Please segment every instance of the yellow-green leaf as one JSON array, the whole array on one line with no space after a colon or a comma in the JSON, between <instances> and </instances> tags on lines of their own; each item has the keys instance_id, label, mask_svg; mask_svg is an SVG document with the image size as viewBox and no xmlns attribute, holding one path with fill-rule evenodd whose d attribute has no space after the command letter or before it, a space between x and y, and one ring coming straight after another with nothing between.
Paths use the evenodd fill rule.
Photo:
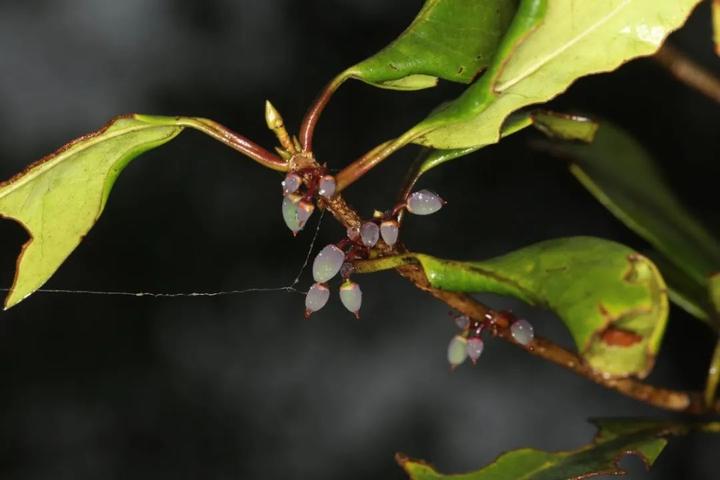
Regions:
<instances>
[{"instance_id":1,"label":"yellow-green leaf","mask_svg":"<svg viewBox=\"0 0 720 480\"><path fill-rule=\"evenodd\" d=\"M348 78L355 78L379 87L400 90L414 90L436 86L438 78L456 82L468 83L489 64L500 40L511 21L519 0L426 0L425 4L412 23L397 39L373 56L349 68L336 79L337 84Z\"/></svg>"},{"instance_id":2,"label":"yellow-green leaf","mask_svg":"<svg viewBox=\"0 0 720 480\"><path fill-rule=\"evenodd\" d=\"M116 178L129 162L140 154L170 141L188 125L214 135L210 122L202 119L179 117L158 117L130 115L117 118L98 131L77 139L30 166L26 170L0 185L0 215L14 220L24 227L30 238L23 246L18 259L13 285L5 301L5 309L14 306L43 285L77 246L100 216Z\"/></svg>"},{"instance_id":3,"label":"yellow-green leaf","mask_svg":"<svg viewBox=\"0 0 720 480\"><path fill-rule=\"evenodd\" d=\"M608 122L603 122L594 141L586 145L555 142L545 146L551 152L571 159L570 170L592 195L628 227L647 240L665 259L658 258L658 264L673 291L673 296L681 306L697 317L707 321L717 329L718 323L714 315L708 315L707 287L709 275L720 270L720 243L682 204L662 177L649 153L631 135Z\"/></svg>"},{"instance_id":4,"label":"yellow-green leaf","mask_svg":"<svg viewBox=\"0 0 720 480\"><path fill-rule=\"evenodd\" d=\"M667 437L685 435L693 431L716 433L720 432L720 422L711 422L694 424L668 421L599 419L593 421L599 431L592 443L586 446L570 451L550 452L528 448L511 451L502 455L489 465L475 472L451 475L442 474L425 462L410 459L399 454L396 459L412 480L554 480L569 479L580 480L601 475L621 475L628 473L618 464L626 455L631 454L640 457L648 468L653 465L668 442Z\"/></svg>"},{"instance_id":5,"label":"yellow-green leaf","mask_svg":"<svg viewBox=\"0 0 720 480\"><path fill-rule=\"evenodd\" d=\"M552 138L589 143L593 141L599 125L595 121L581 116L564 114L547 110L538 110L530 112L517 112L509 116L502 125L501 136L503 138L522 130L531 125L537 128ZM410 179L410 187L426 172L447 162L470 154L484 147L485 145L454 149L435 149L431 151L415 166Z\"/></svg>"},{"instance_id":6,"label":"yellow-green leaf","mask_svg":"<svg viewBox=\"0 0 720 480\"><path fill-rule=\"evenodd\" d=\"M611 241L589 237L574 237L545 241L489 260L478 262L444 260L421 254L413 255L422 266L432 286L439 289L460 292L488 292L512 296L530 304L549 309L556 313L568 328L580 354L594 370L613 376L646 376L652 368L667 323L668 301L664 281L653 263L633 250Z\"/></svg>"},{"instance_id":7,"label":"yellow-green leaf","mask_svg":"<svg viewBox=\"0 0 720 480\"><path fill-rule=\"evenodd\" d=\"M682 25L693 8L701 0L608 0L602 1L568 0L522 0L512 24L502 41L491 66L483 76L447 107L434 113L404 135L399 142L411 141L440 149L461 148L492 144L498 141L502 124L509 114L525 106L546 101L561 93L578 78L586 75L613 70L630 59L654 53L670 32Z\"/></svg>"}]
</instances>

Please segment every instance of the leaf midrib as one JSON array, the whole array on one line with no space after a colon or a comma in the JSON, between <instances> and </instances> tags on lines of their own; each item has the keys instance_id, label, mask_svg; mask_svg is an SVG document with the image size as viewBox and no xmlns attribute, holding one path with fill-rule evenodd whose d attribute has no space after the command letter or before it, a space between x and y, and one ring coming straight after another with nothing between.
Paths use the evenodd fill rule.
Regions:
<instances>
[{"instance_id":1,"label":"leaf midrib","mask_svg":"<svg viewBox=\"0 0 720 480\"><path fill-rule=\"evenodd\" d=\"M589 28L585 30L579 35L571 39L559 48L542 57L536 62L530 66L514 78L496 86L495 90L500 93L512 87L525 79L531 75L586 37L595 31L608 21L629 4L631 0L625 0L613 10L599 20Z\"/></svg>"}]
</instances>

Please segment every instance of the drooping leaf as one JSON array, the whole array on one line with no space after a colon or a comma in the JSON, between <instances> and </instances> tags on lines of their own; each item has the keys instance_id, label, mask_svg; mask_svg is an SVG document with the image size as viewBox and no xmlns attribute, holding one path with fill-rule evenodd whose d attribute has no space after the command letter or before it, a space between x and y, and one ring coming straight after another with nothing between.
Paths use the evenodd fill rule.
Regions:
<instances>
[{"instance_id":1,"label":"drooping leaf","mask_svg":"<svg viewBox=\"0 0 720 480\"><path fill-rule=\"evenodd\" d=\"M658 171L651 157L638 142L625 132L605 121L600 128L594 142L588 145L576 145L564 143L555 143L550 146L550 151L569 158L573 161L570 168L578 180L607 208L627 226L649 242L673 264L674 269L662 269L668 272L666 279L673 289L677 283L679 292L707 292L707 279L710 274L720 270L720 242L711 235L677 199ZM696 294L692 294L695 303L701 301ZM685 275L679 275L671 270L678 270ZM689 287L687 279L696 284Z\"/></svg>"},{"instance_id":2,"label":"drooping leaf","mask_svg":"<svg viewBox=\"0 0 720 480\"><path fill-rule=\"evenodd\" d=\"M117 118L98 131L77 139L30 166L26 170L0 185L0 216L15 220L24 227L30 238L23 246L18 258L13 286L5 301L5 309L14 306L43 285L77 246L101 215L115 180L128 163L138 155L172 140L187 126L211 133L212 127L208 120L182 117L161 117L130 115Z\"/></svg>"},{"instance_id":3,"label":"drooping leaf","mask_svg":"<svg viewBox=\"0 0 720 480\"><path fill-rule=\"evenodd\" d=\"M460 292L488 292L515 297L529 304L546 308L555 312L568 328L580 354L594 370L610 376L646 376L652 368L667 322L668 302L665 284L655 265L645 257L622 245L606 240L589 237L573 237L546 241L489 260L478 262L467 262L444 260L421 254L415 254L432 286L439 289Z\"/></svg>"},{"instance_id":4,"label":"drooping leaf","mask_svg":"<svg viewBox=\"0 0 720 480\"><path fill-rule=\"evenodd\" d=\"M498 45L514 14L518 0L426 0L425 4L412 23L397 39L373 56L351 67L341 74L338 81L353 77L382 88L405 90L415 90L435 86L439 78L455 82L468 83L483 69L487 67Z\"/></svg>"},{"instance_id":5,"label":"drooping leaf","mask_svg":"<svg viewBox=\"0 0 720 480\"><path fill-rule=\"evenodd\" d=\"M720 326L710 313L712 310L708 296L707 288L697 282L683 271L679 269L663 255L654 251L644 252L657 266L668 286L669 297L672 302L696 318L704 322L713 329L720 332Z\"/></svg>"},{"instance_id":6,"label":"drooping leaf","mask_svg":"<svg viewBox=\"0 0 720 480\"><path fill-rule=\"evenodd\" d=\"M570 479L579 480L601 475L623 475L627 473L618 463L628 454L635 455L642 459L648 469L652 466L668 442L667 437L685 435L694 430L712 433L720 432L720 422L711 422L696 425L678 422L671 422L640 420L618 420L602 419L593 421L599 431L592 443L575 450L555 452L549 452L528 448L511 451L500 456L495 461L481 469L472 473L449 475L439 473L436 469L424 462L410 459L402 455L397 455L397 461L412 480L551 480Z\"/></svg>"},{"instance_id":7,"label":"drooping leaf","mask_svg":"<svg viewBox=\"0 0 720 480\"><path fill-rule=\"evenodd\" d=\"M398 142L413 142L441 149L464 148L491 144L498 141L502 124L509 114L525 106L546 101L561 93L578 78L586 75L613 70L628 60L655 52L670 32L682 25L692 9L701 0L608 0L600 2L577 0L522 0L513 21L501 43L490 66L483 76L447 107L434 113L404 135Z\"/></svg>"}]
</instances>

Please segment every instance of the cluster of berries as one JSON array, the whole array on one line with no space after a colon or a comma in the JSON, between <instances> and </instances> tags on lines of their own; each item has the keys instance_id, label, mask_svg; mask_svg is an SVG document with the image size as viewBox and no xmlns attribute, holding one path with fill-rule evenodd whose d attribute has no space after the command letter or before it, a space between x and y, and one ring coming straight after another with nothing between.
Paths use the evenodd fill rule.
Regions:
<instances>
[{"instance_id":1,"label":"cluster of berries","mask_svg":"<svg viewBox=\"0 0 720 480\"><path fill-rule=\"evenodd\" d=\"M347 228L347 236L336 245L332 244L325 246L313 260L313 275L315 282L308 291L305 301L305 313L306 317L323 308L329 300L330 292L326 284L340 272L344 280L340 287L340 298L343 305L358 318L362 300L362 292L358 284L351 281L349 277L352 272L352 260L369 258L370 250L374 248L381 239L387 246L392 247L397 243L399 235L398 213L404 209L416 215L428 215L439 211L445 203L438 195L425 189L410 194L405 202L388 213L375 212L374 218L364 222L358 227ZM314 169L301 172L288 173L282 183L283 197L282 212L285 223L295 235L303 229L314 210L313 198L316 194L328 201L336 194L336 180L322 169Z\"/></svg>"},{"instance_id":2,"label":"cluster of berries","mask_svg":"<svg viewBox=\"0 0 720 480\"><path fill-rule=\"evenodd\" d=\"M329 201L335 195L336 187L336 182L334 177L316 169L311 169L304 172L289 172L281 183L283 194L282 210L283 220L295 236L304 227L314 211L313 196L316 194Z\"/></svg>"},{"instance_id":3,"label":"cluster of berries","mask_svg":"<svg viewBox=\"0 0 720 480\"><path fill-rule=\"evenodd\" d=\"M475 365L484 350L484 342L482 338L483 331L495 325L500 318L509 323L511 334L515 342L526 347L534 340L534 330L531 324L523 319L517 319L511 312L499 312L494 314L489 314L482 320L471 319L467 316L462 315L455 318L456 325L462 332L452 338L448 347L447 356L448 361L453 369L462 364L468 357Z\"/></svg>"}]
</instances>

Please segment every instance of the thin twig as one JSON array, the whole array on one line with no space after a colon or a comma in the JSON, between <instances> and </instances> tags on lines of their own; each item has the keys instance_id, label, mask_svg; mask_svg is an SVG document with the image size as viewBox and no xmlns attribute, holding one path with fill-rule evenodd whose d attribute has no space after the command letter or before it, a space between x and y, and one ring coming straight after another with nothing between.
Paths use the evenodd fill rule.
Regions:
<instances>
[{"instance_id":1,"label":"thin twig","mask_svg":"<svg viewBox=\"0 0 720 480\"><path fill-rule=\"evenodd\" d=\"M322 113L333 95L342 83L346 80L347 76L341 74L326 85L306 113L299 130L299 140L305 152L312 152L312 145L315 128Z\"/></svg>"},{"instance_id":2,"label":"thin twig","mask_svg":"<svg viewBox=\"0 0 720 480\"><path fill-rule=\"evenodd\" d=\"M495 332L498 337L523 349L532 354L565 368L602 386L616 391L626 396L656 407L669 410L695 414L710 413L720 413L720 401L706 406L701 393L671 390L650 385L632 378L613 378L607 377L593 370L578 355L563 348L546 339L537 337L526 348L514 341L508 325L497 324ZM421 267L413 265L407 265L397 269L400 274L415 285L464 315L477 320L482 321L491 310L486 306L466 295L434 289L430 285Z\"/></svg>"},{"instance_id":3,"label":"thin twig","mask_svg":"<svg viewBox=\"0 0 720 480\"><path fill-rule=\"evenodd\" d=\"M498 337L515 345L534 355L567 369L603 387L614 390L626 396L662 409L693 414L720 413L720 400L706 405L702 393L667 389L654 386L633 378L614 378L593 370L580 356L563 348L546 339L537 337L527 346L522 346L513 340L509 327L496 322L494 332ZM381 245L379 254L392 257L356 263L356 273L367 273L378 270L394 269L417 288L426 292L462 314L479 321L485 320L487 315L494 313L491 309L467 295L433 288L427 278L423 269L414 260L413 255L404 255L403 246L388 247ZM358 214L342 200L339 194L335 200L342 203L345 212L350 212L350 217L342 212L334 212L331 205L326 206L345 227L357 224Z\"/></svg>"},{"instance_id":4,"label":"thin twig","mask_svg":"<svg viewBox=\"0 0 720 480\"><path fill-rule=\"evenodd\" d=\"M707 70L670 44L665 43L653 57L658 63L669 71L675 78L702 93L719 104L720 102L720 80Z\"/></svg>"},{"instance_id":5,"label":"thin twig","mask_svg":"<svg viewBox=\"0 0 720 480\"><path fill-rule=\"evenodd\" d=\"M188 117L177 117L178 124L196 129L210 136L268 168L278 171L284 172L288 170L288 163L284 160L243 136L216 122L208 119Z\"/></svg>"}]
</instances>

